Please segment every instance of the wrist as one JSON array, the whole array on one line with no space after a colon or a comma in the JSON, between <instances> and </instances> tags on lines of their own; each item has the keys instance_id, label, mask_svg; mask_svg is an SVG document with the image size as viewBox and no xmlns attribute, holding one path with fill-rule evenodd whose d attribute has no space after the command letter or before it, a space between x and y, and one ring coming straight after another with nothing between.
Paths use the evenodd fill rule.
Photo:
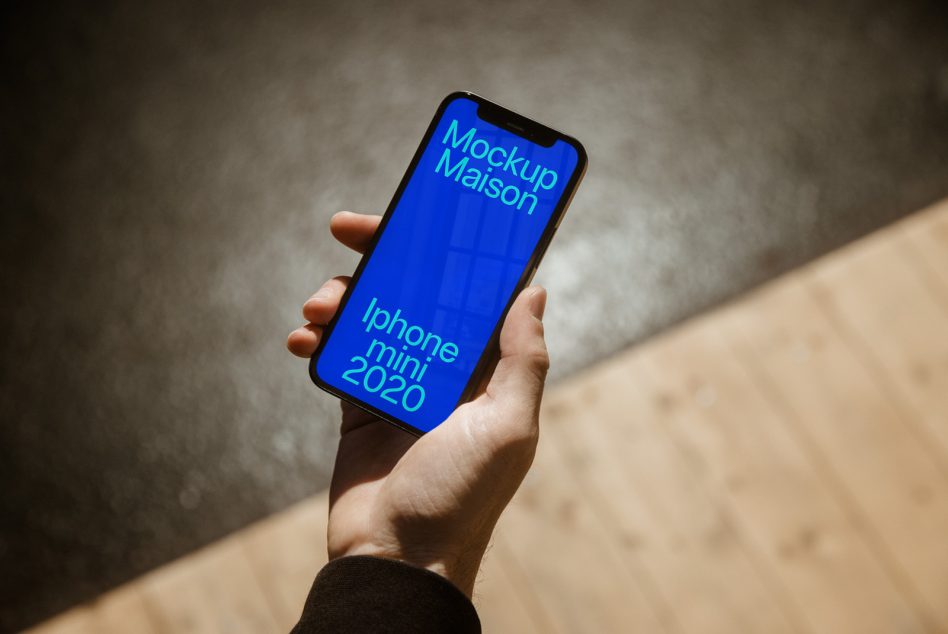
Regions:
<instances>
[{"instance_id":1,"label":"wrist","mask_svg":"<svg viewBox=\"0 0 948 634\"><path fill-rule=\"evenodd\" d=\"M476 555L470 555L451 560L432 561L425 564L420 561L413 561L413 558L403 559L407 563L425 568L442 576L462 591L468 598L472 598L474 586L483 554L481 553Z\"/></svg>"},{"instance_id":2,"label":"wrist","mask_svg":"<svg viewBox=\"0 0 948 634\"><path fill-rule=\"evenodd\" d=\"M347 549L343 552L333 555L332 559L348 556L364 555L396 560L434 572L449 581L465 594L468 598L472 597L476 578L485 549L467 549L459 553L443 551L434 552L429 549L422 550L385 547L374 544L361 544Z\"/></svg>"}]
</instances>

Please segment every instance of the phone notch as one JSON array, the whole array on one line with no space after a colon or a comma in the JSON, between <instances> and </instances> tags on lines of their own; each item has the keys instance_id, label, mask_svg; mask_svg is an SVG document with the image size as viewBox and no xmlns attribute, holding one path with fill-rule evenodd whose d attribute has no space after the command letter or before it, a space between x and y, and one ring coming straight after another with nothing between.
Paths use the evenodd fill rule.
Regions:
<instances>
[{"instance_id":1,"label":"phone notch","mask_svg":"<svg viewBox=\"0 0 948 634\"><path fill-rule=\"evenodd\" d=\"M495 105L483 102L478 104L477 116L484 121L544 147L550 147L556 142L558 135L555 131L527 118Z\"/></svg>"}]
</instances>

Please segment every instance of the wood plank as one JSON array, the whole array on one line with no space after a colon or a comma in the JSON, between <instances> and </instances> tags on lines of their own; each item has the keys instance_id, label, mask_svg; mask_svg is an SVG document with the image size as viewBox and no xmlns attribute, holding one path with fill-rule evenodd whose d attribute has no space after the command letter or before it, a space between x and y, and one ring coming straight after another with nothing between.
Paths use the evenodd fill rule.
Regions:
<instances>
[{"instance_id":1,"label":"wood plank","mask_svg":"<svg viewBox=\"0 0 948 634\"><path fill-rule=\"evenodd\" d=\"M575 378L552 394L549 406L557 415L548 417L544 433L556 443L564 457L564 466L575 474L590 503L599 511L613 541L625 546L626 558L637 558L650 573L663 599L664 617L674 622L680 632L711 633L801 631L791 621L772 585L758 573L726 504L701 481L661 424L661 418L647 392L644 366L634 352L626 353Z\"/></svg>"},{"instance_id":2,"label":"wood plank","mask_svg":"<svg viewBox=\"0 0 948 634\"><path fill-rule=\"evenodd\" d=\"M904 593L937 630L948 631L948 496L948 482L928 447L907 430L907 422L874 378L836 335L835 330L799 276L792 276L740 303L714 320L764 391L782 412L791 433L797 432L804 446L810 446L822 481L833 487L866 529L876 553Z\"/></svg>"},{"instance_id":3,"label":"wood plank","mask_svg":"<svg viewBox=\"0 0 948 634\"><path fill-rule=\"evenodd\" d=\"M902 232L905 237L906 249L909 259L914 259L915 267L921 276L925 278L935 300L948 308L948 199L946 199L896 225L895 229Z\"/></svg>"},{"instance_id":4,"label":"wood plank","mask_svg":"<svg viewBox=\"0 0 948 634\"><path fill-rule=\"evenodd\" d=\"M836 326L836 331L861 358L867 367L878 375L879 385L889 392L922 442L936 449L941 470L948 473L948 406L948 336L944 336L948 315L943 305L933 297L924 277L904 254L910 247L899 232L878 234L821 261L805 270L804 274L815 290L818 299Z\"/></svg>"},{"instance_id":5,"label":"wood plank","mask_svg":"<svg viewBox=\"0 0 948 634\"><path fill-rule=\"evenodd\" d=\"M279 631L276 618L272 613L240 542L232 536L149 574L138 582L149 613L153 615L157 631L178 634L226 633L230 634L272 632Z\"/></svg>"},{"instance_id":6,"label":"wood plank","mask_svg":"<svg viewBox=\"0 0 948 634\"><path fill-rule=\"evenodd\" d=\"M543 608L523 596L529 591L518 583L510 568L511 555L503 541L495 540L485 559L479 573L474 595L474 603L480 619L483 632L509 632L521 634L539 634L550 631L546 622L541 613Z\"/></svg>"},{"instance_id":7,"label":"wood plank","mask_svg":"<svg viewBox=\"0 0 948 634\"><path fill-rule=\"evenodd\" d=\"M328 560L326 537L328 514L328 490L245 529L235 536L243 544L256 577L275 616L279 630L288 631L298 620L307 595L316 575Z\"/></svg>"},{"instance_id":8,"label":"wood plank","mask_svg":"<svg viewBox=\"0 0 948 634\"><path fill-rule=\"evenodd\" d=\"M106 593L94 601L81 605L35 627L27 630L27 634L151 634L156 633L138 588L133 582Z\"/></svg>"},{"instance_id":9,"label":"wood plank","mask_svg":"<svg viewBox=\"0 0 948 634\"><path fill-rule=\"evenodd\" d=\"M105 594L91 604L90 608L94 617L95 631L100 634L151 634L157 632L139 588L135 583L131 583Z\"/></svg>"},{"instance_id":10,"label":"wood plank","mask_svg":"<svg viewBox=\"0 0 948 634\"><path fill-rule=\"evenodd\" d=\"M58 615L23 632L23 634L97 634L94 618L90 609L85 604L70 609Z\"/></svg>"},{"instance_id":11,"label":"wood plank","mask_svg":"<svg viewBox=\"0 0 948 634\"><path fill-rule=\"evenodd\" d=\"M507 543L516 567L537 598L555 632L669 632L667 623L661 622L657 616L659 609L644 570L635 575L619 561L626 555L617 548L586 502L586 493L578 487L571 472L565 468L551 443L542 435L534 466L498 525L498 538Z\"/></svg>"},{"instance_id":12,"label":"wood plank","mask_svg":"<svg viewBox=\"0 0 948 634\"><path fill-rule=\"evenodd\" d=\"M825 487L807 455L780 422L773 406L750 380L747 369L738 362L719 335L714 319L721 319L720 313L694 322L644 347L641 351L659 388L654 397L665 414L664 423L691 458L697 477L703 477L733 503L734 515L767 568L778 578L813 631L841 633L924 632L921 622L875 557L858 526L854 526L834 496Z\"/></svg>"}]
</instances>

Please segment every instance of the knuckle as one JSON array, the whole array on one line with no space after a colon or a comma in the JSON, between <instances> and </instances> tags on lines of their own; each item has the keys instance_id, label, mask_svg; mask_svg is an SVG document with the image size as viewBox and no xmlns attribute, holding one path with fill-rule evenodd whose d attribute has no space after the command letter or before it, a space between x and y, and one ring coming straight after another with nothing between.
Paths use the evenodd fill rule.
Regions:
<instances>
[{"instance_id":1,"label":"knuckle","mask_svg":"<svg viewBox=\"0 0 948 634\"><path fill-rule=\"evenodd\" d=\"M534 417L527 415L507 419L504 423L499 425L495 424L494 428L493 451L497 454L505 456L509 459L519 460L532 460L539 440L539 426Z\"/></svg>"},{"instance_id":2,"label":"knuckle","mask_svg":"<svg viewBox=\"0 0 948 634\"><path fill-rule=\"evenodd\" d=\"M541 346L531 350L526 354L527 360L531 368L541 379L545 377L550 367L550 358L547 350L545 346Z\"/></svg>"},{"instance_id":3,"label":"knuckle","mask_svg":"<svg viewBox=\"0 0 948 634\"><path fill-rule=\"evenodd\" d=\"M504 452L511 458L520 462L532 462L539 440L539 425L533 420L528 419L509 426L506 431L504 440L502 444Z\"/></svg>"}]
</instances>

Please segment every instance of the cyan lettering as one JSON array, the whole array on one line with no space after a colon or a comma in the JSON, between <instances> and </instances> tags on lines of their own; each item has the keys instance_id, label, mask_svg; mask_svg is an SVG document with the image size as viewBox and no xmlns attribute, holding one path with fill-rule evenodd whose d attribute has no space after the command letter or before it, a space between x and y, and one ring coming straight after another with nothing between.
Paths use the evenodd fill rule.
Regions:
<instances>
[{"instance_id":1,"label":"cyan lettering","mask_svg":"<svg viewBox=\"0 0 948 634\"><path fill-rule=\"evenodd\" d=\"M539 186L547 190L550 190L557 183L557 174L555 171L543 168L538 179L533 188L535 194Z\"/></svg>"},{"instance_id":2,"label":"cyan lettering","mask_svg":"<svg viewBox=\"0 0 948 634\"><path fill-rule=\"evenodd\" d=\"M516 145L511 151L507 158L502 171L508 171L513 174L517 175L517 163L525 160L524 157L514 159L517 153L518 148Z\"/></svg>"},{"instance_id":3,"label":"cyan lettering","mask_svg":"<svg viewBox=\"0 0 948 634\"><path fill-rule=\"evenodd\" d=\"M366 354L366 358L372 358L373 352L376 348L378 349L374 359L378 364L383 364L387 367L390 367L396 356L396 350L393 346L388 346L376 339L373 339ZM387 354L389 355L387 361L383 361L383 357Z\"/></svg>"},{"instance_id":4,"label":"cyan lettering","mask_svg":"<svg viewBox=\"0 0 948 634\"><path fill-rule=\"evenodd\" d=\"M450 125L441 143L447 146L449 137L453 139L451 143L451 147L457 149L463 142L463 147L462 151L466 153L468 152L468 148L475 135L476 129L473 127L459 139L457 138L458 126L458 120L454 119Z\"/></svg>"},{"instance_id":5,"label":"cyan lettering","mask_svg":"<svg viewBox=\"0 0 948 634\"><path fill-rule=\"evenodd\" d=\"M450 149L446 148L436 167L436 172L442 173L445 177L450 178L454 175L454 180L457 181L459 180L463 171L466 167L469 159L465 157L460 160L452 167L450 165ZM442 166L444 166L444 171L442 172Z\"/></svg>"},{"instance_id":6,"label":"cyan lettering","mask_svg":"<svg viewBox=\"0 0 948 634\"><path fill-rule=\"evenodd\" d=\"M491 149L488 155L487 160L493 167L497 167L501 166L504 162L503 157L495 162L494 158L494 154L498 153L505 157L507 153L502 147L496 147Z\"/></svg>"}]
</instances>

